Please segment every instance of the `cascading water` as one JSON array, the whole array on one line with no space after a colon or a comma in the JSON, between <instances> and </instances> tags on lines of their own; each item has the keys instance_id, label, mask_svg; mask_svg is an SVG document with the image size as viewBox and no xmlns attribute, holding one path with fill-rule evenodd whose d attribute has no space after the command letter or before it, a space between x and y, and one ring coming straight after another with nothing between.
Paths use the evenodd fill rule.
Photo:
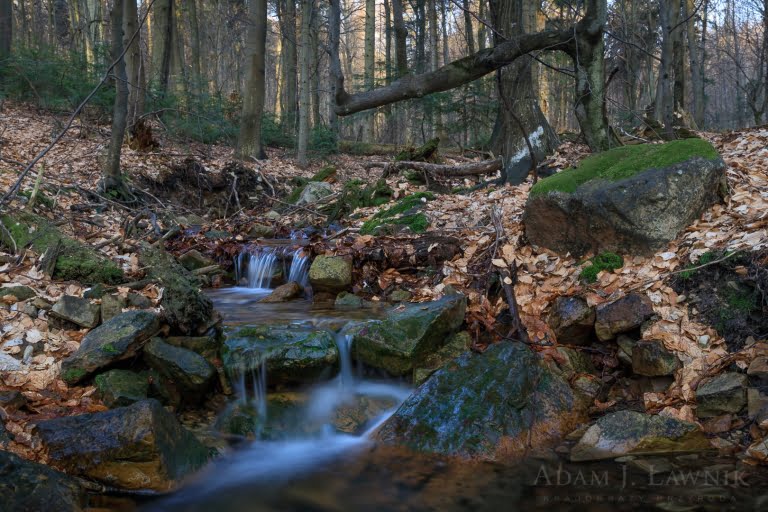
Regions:
<instances>
[{"instance_id":1,"label":"cascading water","mask_svg":"<svg viewBox=\"0 0 768 512\"><path fill-rule=\"evenodd\" d=\"M300 248L292 253L291 264L288 275L288 282L292 281L296 282L305 288L309 286L309 278L308 274L309 268L309 257Z\"/></svg>"},{"instance_id":2,"label":"cascading water","mask_svg":"<svg viewBox=\"0 0 768 512\"><path fill-rule=\"evenodd\" d=\"M287 277L287 282L295 281L305 288L309 286L308 272L309 268L309 258L302 249L267 247L261 247L254 249L250 247L242 251L235 259L235 272L237 284L243 283L249 288L256 290L267 290L271 288L272 280L281 265L284 273ZM286 268L286 261L290 259L290 266Z\"/></svg>"}]
</instances>

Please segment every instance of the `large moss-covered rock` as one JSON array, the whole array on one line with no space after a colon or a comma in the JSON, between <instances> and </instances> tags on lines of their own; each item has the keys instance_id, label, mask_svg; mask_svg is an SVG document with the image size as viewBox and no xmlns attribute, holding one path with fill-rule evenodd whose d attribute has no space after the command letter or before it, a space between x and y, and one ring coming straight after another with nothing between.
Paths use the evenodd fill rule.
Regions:
<instances>
[{"instance_id":1,"label":"large moss-covered rock","mask_svg":"<svg viewBox=\"0 0 768 512\"><path fill-rule=\"evenodd\" d=\"M74 239L64 235L47 220L39 216L27 212L0 215L0 220L13 238L17 247L30 246L36 252L40 254L47 253L47 257L56 252L56 262L50 266L53 276L58 279L78 281L85 284L106 283L116 283L121 281L123 276L122 271L115 263L101 255L98 251ZM11 247L12 243L7 238L3 230L0 230L0 242L7 247Z\"/></svg>"},{"instance_id":2,"label":"large moss-covered rock","mask_svg":"<svg viewBox=\"0 0 768 512\"><path fill-rule=\"evenodd\" d=\"M353 352L358 359L373 367L383 369L393 375L406 375L415 368L428 367L427 358L446 344L452 334L463 324L467 298L459 294L447 296L437 301L415 304L410 304L392 309L384 320L375 320L353 325L345 332L353 337Z\"/></svg>"},{"instance_id":3,"label":"large moss-covered rock","mask_svg":"<svg viewBox=\"0 0 768 512\"><path fill-rule=\"evenodd\" d=\"M150 367L156 370L164 377L174 383L186 403L199 403L210 389L217 374L216 369L202 356L190 350L171 345L158 338L154 338L145 345L143 350L144 358Z\"/></svg>"},{"instance_id":4,"label":"large moss-covered rock","mask_svg":"<svg viewBox=\"0 0 768 512\"><path fill-rule=\"evenodd\" d=\"M77 384L95 372L112 364L135 356L138 351L144 343L159 330L159 320L157 314L147 311L130 311L116 316L90 332L84 337L78 350L62 362L62 378L68 385Z\"/></svg>"},{"instance_id":5,"label":"large moss-covered rock","mask_svg":"<svg viewBox=\"0 0 768 512\"><path fill-rule=\"evenodd\" d=\"M708 450L711 446L704 433L696 424L682 421L675 418L656 415L650 415L632 411L620 411L604 416L588 429L571 452L571 461L583 461L613 458L627 455L675 453Z\"/></svg>"},{"instance_id":6,"label":"large moss-covered rock","mask_svg":"<svg viewBox=\"0 0 768 512\"><path fill-rule=\"evenodd\" d=\"M382 427L377 436L383 441L400 444L415 450L490 460L503 460L522 455L528 450L555 442L572 430L583 415L567 382L559 376L532 351L522 343L500 343L492 346L482 355L467 353L440 369L413 394Z\"/></svg>"},{"instance_id":7,"label":"large moss-covered rock","mask_svg":"<svg viewBox=\"0 0 768 512\"><path fill-rule=\"evenodd\" d=\"M87 497L85 491L75 479L44 465L25 460L10 452L0 451L0 509L5 511L22 512L78 512L84 509L87 502Z\"/></svg>"},{"instance_id":8,"label":"large moss-covered rock","mask_svg":"<svg viewBox=\"0 0 768 512\"><path fill-rule=\"evenodd\" d=\"M689 139L658 145L639 145L616 148L585 159L578 168L568 169L538 182L532 189L523 217L527 236L531 243L562 253L568 252L578 256L599 250L631 254L647 254L663 247L711 206L722 199L726 191L725 164L710 143L700 139Z\"/></svg>"},{"instance_id":9,"label":"large moss-covered rock","mask_svg":"<svg viewBox=\"0 0 768 512\"><path fill-rule=\"evenodd\" d=\"M466 331L462 331L454 334L449 337L445 345L433 353L426 356L422 363L422 367L414 369L413 378L413 384L417 386L420 385L436 371L443 366L457 357L469 350L472 343L472 339L470 333Z\"/></svg>"},{"instance_id":10,"label":"large moss-covered rock","mask_svg":"<svg viewBox=\"0 0 768 512\"><path fill-rule=\"evenodd\" d=\"M167 411L157 401L150 399L129 406L103 412L58 418L37 423L37 431L46 450L50 464L71 474L84 476L114 487L131 490L148 489L159 491L168 491L185 476L203 466L209 458L209 451Z\"/></svg>"},{"instance_id":11,"label":"large moss-covered rock","mask_svg":"<svg viewBox=\"0 0 768 512\"><path fill-rule=\"evenodd\" d=\"M313 261L309 271L309 276L310 282L314 290L318 292L322 292L337 293L345 290L351 286L352 282L352 264L346 259L339 256L331 256L321 255L316 257Z\"/></svg>"},{"instance_id":12,"label":"large moss-covered rock","mask_svg":"<svg viewBox=\"0 0 768 512\"><path fill-rule=\"evenodd\" d=\"M284 326L263 326L259 327L247 327L228 334L223 351L223 360L225 368L230 375L237 375L256 369L266 360L267 377L270 384L283 383L311 383L322 377L331 377L338 360L338 350L333 335L327 331L312 331Z\"/></svg>"},{"instance_id":13,"label":"large moss-covered rock","mask_svg":"<svg viewBox=\"0 0 768 512\"><path fill-rule=\"evenodd\" d=\"M105 405L111 408L120 407L124 407L146 399L149 385L148 376L146 373L142 374L138 374L128 370L114 369L99 375L95 377L94 382L101 398Z\"/></svg>"},{"instance_id":14,"label":"large moss-covered rock","mask_svg":"<svg viewBox=\"0 0 768 512\"><path fill-rule=\"evenodd\" d=\"M166 322L171 326L174 331L189 335L203 334L216 321L212 303L208 297L200 291L200 283L194 275L182 266L170 255L161 249L154 247L146 247L139 253L140 263L147 271L148 277L158 280L163 289L161 304Z\"/></svg>"}]
</instances>

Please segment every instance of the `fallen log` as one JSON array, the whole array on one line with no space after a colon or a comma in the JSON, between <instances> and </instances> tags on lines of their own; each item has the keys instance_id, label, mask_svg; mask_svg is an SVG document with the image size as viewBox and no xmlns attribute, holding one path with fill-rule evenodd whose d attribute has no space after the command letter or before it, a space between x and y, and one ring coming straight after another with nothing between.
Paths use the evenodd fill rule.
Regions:
<instances>
[{"instance_id":1,"label":"fallen log","mask_svg":"<svg viewBox=\"0 0 768 512\"><path fill-rule=\"evenodd\" d=\"M392 162L372 162L364 164L365 169L378 168L384 168L382 179L405 170L414 170L424 172L434 177L450 178L455 177L474 176L488 174L496 172L502 169L503 166L501 158L495 159L456 165L432 164L432 163L408 161Z\"/></svg>"}]
</instances>

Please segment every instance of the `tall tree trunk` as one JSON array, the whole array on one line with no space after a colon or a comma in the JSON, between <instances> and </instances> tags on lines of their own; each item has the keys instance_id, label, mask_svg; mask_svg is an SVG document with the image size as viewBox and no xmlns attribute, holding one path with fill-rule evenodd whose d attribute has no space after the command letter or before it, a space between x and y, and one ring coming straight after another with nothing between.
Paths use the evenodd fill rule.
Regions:
<instances>
[{"instance_id":1,"label":"tall tree trunk","mask_svg":"<svg viewBox=\"0 0 768 512\"><path fill-rule=\"evenodd\" d=\"M193 88L194 92L199 93L203 85L203 81L201 69L200 40L200 34L198 16L197 0L186 0L185 4L188 9L190 28L190 42L192 78Z\"/></svg>"},{"instance_id":2,"label":"tall tree trunk","mask_svg":"<svg viewBox=\"0 0 768 512\"><path fill-rule=\"evenodd\" d=\"M123 20L125 15L125 2L130 0L114 0L113 7L110 15L112 28L111 60L117 62L114 68L116 93L114 104L111 137L106 164L104 168L101 189L106 192L112 191L116 192L118 197L123 196L124 185L120 165L121 151L126 129L128 105L128 90L125 61L121 56L124 46Z\"/></svg>"},{"instance_id":3,"label":"tall tree trunk","mask_svg":"<svg viewBox=\"0 0 768 512\"><path fill-rule=\"evenodd\" d=\"M436 0L428 0L429 41L430 51L430 71L435 71L440 67L439 60L440 55L438 21L438 17L436 5ZM432 136L436 135L442 139L444 139L443 127L441 109L439 102L438 97L434 97L428 104L432 121L430 128L432 132Z\"/></svg>"},{"instance_id":4,"label":"tall tree trunk","mask_svg":"<svg viewBox=\"0 0 768 512\"><path fill-rule=\"evenodd\" d=\"M167 94L171 79L171 72L173 57L173 22L174 16L173 12L174 0L156 0L153 6L151 29L151 74L150 79L158 88L161 96Z\"/></svg>"},{"instance_id":5,"label":"tall tree trunk","mask_svg":"<svg viewBox=\"0 0 768 512\"><path fill-rule=\"evenodd\" d=\"M576 99L575 114L587 143L592 151L602 151L622 145L607 121L605 92L604 28L607 21L607 0L586 0L584 21L576 41L578 51L573 55L576 74Z\"/></svg>"},{"instance_id":6,"label":"tall tree trunk","mask_svg":"<svg viewBox=\"0 0 768 512\"><path fill-rule=\"evenodd\" d=\"M70 23L70 14L67 0L53 0L53 6L52 4L54 27L55 25L56 39L61 47L67 50L72 50L72 37Z\"/></svg>"},{"instance_id":7,"label":"tall tree trunk","mask_svg":"<svg viewBox=\"0 0 768 512\"><path fill-rule=\"evenodd\" d=\"M484 24L478 22L477 35L477 40L478 50L484 50L486 47L486 28ZM487 15L487 0L479 0L479 18L484 20Z\"/></svg>"},{"instance_id":8,"label":"tall tree trunk","mask_svg":"<svg viewBox=\"0 0 768 512\"><path fill-rule=\"evenodd\" d=\"M138 31L139 27L138 20L138 14L136 2L130 0L126 1L124 24L125 30L125 40L124 44L128 44L132 36L136 34L125 56L125 63L129 94L128 101L127 126L129 131L132 130L137 120L143 113L143 99L144 93L141 81L141 69L143 65L141 51L141 35Z\"/></svg>"},{"instance_id":9,"label":"tall tree trunk","mask_svg":"<svg viewBox=\"0 0 768 512\"><path fill-rule=\"evenodd\" d=\"M498 78L499 110L491 141L491 149L504 159L504 173L507 181L514 184L520 183L526 179L534 163L541 161L555 150L559 144L558 137L541 111L538 95L538 80L533 58L525 56L502 69ZM539 6L538 0L491 0L490 5L497 44L516 33L536 33L536 17Z\"/></svg>"},{"instance_id":10,"label":"tall tree trunk","mask_svg":"<svg viewBox=\"0 0 768 512\"><path fill-rule=\"evenodd\" d=\"M699 79L703 77L699 69L703 64L701 59L696 32L695 0L684 0L684 19L686 19L686 33L691 77L692 99L692 109L693 119L697 129L703 129L703 112L704 96L703 85Z\"/></svg>"},{"instance_id":11,"label":"tall tree trunk","mask_svg":"<svg viewBox=\"0 0 768 512\"><path fill-rule=\"evenodd\" d=\"M365 17L364 46L364 90L373 90L375 83L375 28L376 6L375 0L366 0ZM366 142L374 142L375 110L366 113L366 118L364 121L363 140Z\"/></svg>"},{"instance_id":12,"label":"tall tree trunk","mask_svg":"<svg viewBox=\"0 0 768 512\"><path fill-rule=\"evenodd\" d=\"M12 0L0 0L0 80L2 80L2 67L3 61L11 56L11 52L13 37L13 27L12 4Z\"/></svg>"},{"instance_id":13,"label":"tall tree trunk","mask_svg":"<svg viewBox=\"0 0 768 512\"><path fill-rule=\"evenodd\" d=\"M475 52L475 47L473 29L472 16L471 14L469 0L463 0L463 9L464 21L465 37L469 53L471 54Z\"/></svg>"},{"instance_id":14,"label":"tall tree trunk","mask_svg":"<svg viewBox=\"0 0 768 512\"><path fill-rule=\"evenodd\" d=\"M340 138L339 121L334 106L339 100L336 95L344 91L344 78L342 70L340 55L341 8L340 0L330 0L328 46L329 44L329 64L332 98L329 119L330 126L337 139Z\"/></svg>"},{"instance_id":15,"label":"tall tree trunk","mask_svg":"<svg viewBox=\"0 0 768 512\"><path fill-rule=\"evenodd\" d=\"M243 105L236 154L238 158L245 160L253 158L258 159L267 158L262 144L261 123L264 108L265 94L265 62L267 27L267 0L255 0L250 3L249 24L247 32L248 78L243 98Z\"/></svg>"},{"instance_id":16,"label":"tall tree trunk","mask_svg":"<svg viewBox=\"0 0 768 512\"><path fill-rule=\"evenodd\" d=\"M672 34L674 14L674 0L660 0L660 22L662 29L661 60L658 73L658 80L654 110L656 119L664 123L666 137L674 139L674 83L672 74L674 70L674 39Z\"/></svg>"},{"instance_id":17,"label":"tall tree trunk","mask_svg":"<svg viewBox=\"0 0 768 512\"><path fill-rule=\"evenodd\" d=\"M310 69L311 19L313 14L314 4L314 0L302 0L300 51L299 59L300 69L299 118L299 123L297 147L297 156L298 164L302 167L306 167L308 163L309 122L310 96Z\"/></svg>"},{"instance_id":18,"label":"tall tree trunk","mask_svg":"<svg viewBox=\"0 0 768 512\"><path fill-rule=\"evenodd\" d=\"M395 36L396 74L396 78L400 78L408 74L407 47L407 29L404 20L404 16L402 0L392 0L392 11Z\"/></svg>"},{"instance_id":19,"label":"tall tree trunk","mask_svg":"<svg viewBox=\"0 0 768 512\"><path fill-rule=\"evenodd\" d=\"M320 12L313 13L310 32L311 40L310 52L311 54L311 67L310 71L311 77L311 99L312 111L311 126L315 128L322 125L322 120L320 112L320 53L321 49L320 32Z\"/></svg>"},{"instance_id":20,"label":"tall tree trunk","mask_svg":"<svg viewBox=\"0 0 768 512\"><path fill-rule=\"evenodd\" d=\"M297 48L296 39L297 35L296 26L297 15L296 6L296 0L278 0L278 11L281 34L281 45L280 66L281 70L280 105L280 120L282 128L292 135L296 135L296 126L298 107L298 96L297 89L298 79Z\"/></svg>"}]
</instances>

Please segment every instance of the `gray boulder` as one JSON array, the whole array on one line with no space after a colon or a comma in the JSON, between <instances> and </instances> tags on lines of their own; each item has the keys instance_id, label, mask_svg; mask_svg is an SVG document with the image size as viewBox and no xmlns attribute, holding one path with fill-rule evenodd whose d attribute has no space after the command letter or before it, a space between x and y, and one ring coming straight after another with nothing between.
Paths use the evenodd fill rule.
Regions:
<instances>
[{"instance_id":1,"label":"gray boulder","mask_svg":"<svg viewBox=\"0 0 768 512\"><path fill-rule=\"evenodd\" d=\"M555 302L547 319L547 323L555 335L559 343L580 345L587 342L593 330L595 321L595 310L589 306L585 300L579 297L558 297Z\"/></svg>"},{"instance_id":2,"label":"gray boulder","mask_svg":"<svg viewBox=\"0 0 768 512\"><path fill-rule=\"evenodd\" d=\"M312 286L315 291L320 292L337 293L345 290L351 286L352 282L352 266L350 261L340 256L329 256L321 255L316 257L313 261L309 271L309 279Z\"/></svg>"},{"instance_id":3,"label":"gray boulder","mask_svg":"<svg viewBox=\"0 0 768 512\"><path fill-rule=\"evenodd\" d=\"M419 451L508 462L510 457L519 457L532 448L541 448L556 442L574 428L584 415L566 381L556 373L526 346L520 343L503 342L492 346L482 354L466 353L440 369L409 397L379 431L377 437L384 442L398 444Z\"/></svg>"},{"instance_id":4,"label":"gray boulder","mask_svg":"<svg viewBox=\"0 0 768 512\"><path fill-rule=\"evenodd\" d=\"M0 496L2 496L1 510L19 512L78 512L84 509L87 502L87 494L76 479L59 472L47 466L23 459L12 453L5 451L0 451Z\"/></svg>"},{"instance_id":5,"label":"gray boulder","mask_svg":"<svg viewBox=\"0 0 768 512\"><path fill-rule=\"evenodd\" d=\"M17 286L1 287L0 290L0 298L8 296L13 296L19 301L23 301L32 298L36 297L36 292L32 288L25 286L15 285Z\"/></svg>"},{"instance_id":6,"label":"gray boulder","mask_svg":"<svg viewBox=\"0 0 768 512\"><path fill-rule=\"evenodd\" d=\"M743 374L734 372L725 372L699 385L696 391L697 411L697 416L701 418L712 417L730 413L738 413L747 403L747 376Z\"/></svg>"},{"instance_id":7,"label":"gray boulder","mask_svg":"<svg viewBox=\"0 0 768 512\"><path fill-rule=\"evenodd\" d=\"M571 461L586 461L613 458L627 455L690 452L709 450L711 446L703 431L695 424L664 416L650 415L632 411L619 411L602 417L586 431L571 452Z\"/></svg>"},{"instance_id":8,"label":"gray boulder","mask_svg":"<svg viewBox=\"0 0 768 512\"><path fill-rule=\"evenodd\" d=\"M94 328L99 324L100 316L100 306L92 303L88 299L71 296L64 296L51 308L51 314L54 316L86 328Z\"/></svg>"},{"instance_id":9,"label":"gray boulder","mask_svg":"<svg viewBox=\"0 0 768 512\"><path fill-rule=\"evenodd\" d=\"M94 382L100 396L105 405L111 408L120 407L124 407L146 399L149 385L147 374L138 374L127 370L115 369L99 375L95 377Z\"/></svg>"},{"instance_id":10,"label":"gray boulder","mask_svg":"<svg viewBox=\"0 0 768 512\"><path fill-rule=\"evenodd\" d=\"M649 341L638 341L632 348L632 369L635 374L651 377L665 376L672 375L681 365L679 360L675 354L667 349L661 341L655 340Z\"/></svg>"},{"instance_id":11,"label":"gray boulder","mask_svg":"<svg viewBox=\"0 0 768 512\"><path fill-rule=\"evenodd\" d=\"M70 474L83 476L121 489L167 491L171 489L185 476L203 466L209 458L210 452L167 411L157 401L150 399L125 407L103 412L58 418L37 423L37 431L46 450L50 464Z\"/></svg>"},{"instance_id":12,"label":"gray boulder","mask_svg":"<svg viewBox=\"0 0 768 512\"><path fill-rule=\"evenodd\" d=\"M129 311L115 317L89 332L83 339L77 351L65 359L62 363L62 378L68 385L77 384L95 372L116 362L133 357L145 342L159 330L159 320L157 314L147 311Z\"/></svg>"},{"instance_id":13,"label":"gray boulder","mask_svg":"<svg viewBox=\"0 0 768 512\"><path fill-rule=\"evenodd\" d=\"M631 331L638 328L654 314L652 304L647 295L638 293L632 293L613 302L599 305L596 310L595 332L598 338L602 341L612 340L619 334Z\"/></svg>"},{"instance_id":14,"label":"gray boulder","mask_svg":"<svg viewBox=\"0 0 768 512\"><path fill-rule=\"evenodd\" d=\"M622 147L589 157L576 169L569 169L539 182L531 191L523 217L527 237L532 244L579 256L589 252L608 251L630 254L649 254L665 246L710 207L721 200L727 190L725 164L711 145L705 141L691 139L638 148Z\"/></svg>"},{"instance_id":15,"label":"gray boulder","mask_svg":"<svg viewBox=\"0 0 768 512\"><path fill-rule=\"evenodd\" d=\"M296 203L297 205L312 204L316 203L325 197L333 193L333 188L328 182L308 182Z\"/></svg>"},{"instance_id":16,"label":"gray boulder","mask_svg":"<svg viewBox=\"0 0 768 512\"><path fill-rule=\"evenodd\" d=\"M161 375L172 382L176 386L186 403L199 403L211 387L217 374L216 369L202 356L190 350L171 345L158 338L154 338L145 345L143 350L144 358L149 366L154 369Z\"/></svg>"},{"instance_id":17,"label":"gray boulder","mask_svg":"<svg viewBox=\"0 0 768 512\"><path fill-rule=\"evenodd\" d=\"M428 357L436 352L447 343L451 335L463 324L466 307L466 297L457 294L444 297L440 300L424 303L402 305L391 310L384 320L375 320L352 325L345 332L353 337L353 352L358 359L372 367L382 369L395 376L406 375L416 368L429 368Z\"/></svg>"}]
</instances>

